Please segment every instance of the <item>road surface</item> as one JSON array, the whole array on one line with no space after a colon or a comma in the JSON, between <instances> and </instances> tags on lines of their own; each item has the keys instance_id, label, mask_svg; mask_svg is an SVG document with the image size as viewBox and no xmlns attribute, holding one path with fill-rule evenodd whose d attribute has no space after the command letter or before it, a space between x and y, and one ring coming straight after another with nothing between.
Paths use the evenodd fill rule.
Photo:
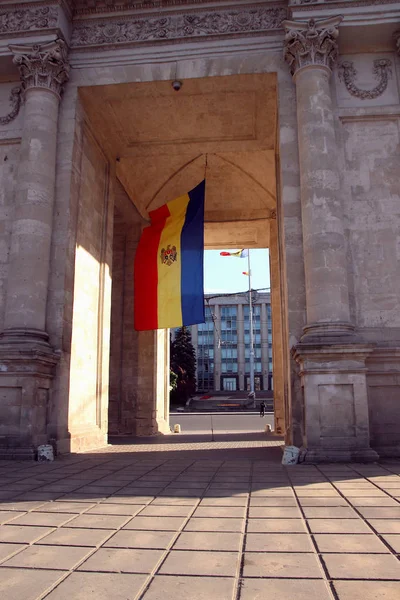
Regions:
<instances>
[{"instance_id":1,"label":"road surface","mask_svg":"<svg viewBox=\"0 0 400 600\"><path fill-rule=\"evenodd\" d=\"M178 413L170 413L170 425L173 430L174 424L180 424L182 433L197 433L202 434L211 432L211 424L216 433L258 432L265 431L265 426L268 422L273 429L274 418L274 414L266 414L265 418L260 418L259 413L208 413L204 414L194 413Z\"/></svg>"}]
</instances>

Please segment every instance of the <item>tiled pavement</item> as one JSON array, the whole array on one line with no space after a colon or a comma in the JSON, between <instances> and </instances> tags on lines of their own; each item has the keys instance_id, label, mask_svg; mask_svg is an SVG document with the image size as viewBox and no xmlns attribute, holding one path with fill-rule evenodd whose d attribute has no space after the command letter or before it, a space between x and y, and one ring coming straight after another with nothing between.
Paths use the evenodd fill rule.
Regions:
<instances>
[{"instance_id":1,"label":"tiled pavement","mask_svg":"<svg viewBox=\"0 0 400 600\"><path fill-rule=\"evenodd\" d=\"M120 451L68 457L50 464L0 462L0 600L140 600L329 600L400 600L400 461L368 465L333 465L282 467L273 448L258 448L259 455L246 458L237 450L235 459L216 449L208 459L191 452L128 452L126 447Z\"/></svg>"}]
</instances>

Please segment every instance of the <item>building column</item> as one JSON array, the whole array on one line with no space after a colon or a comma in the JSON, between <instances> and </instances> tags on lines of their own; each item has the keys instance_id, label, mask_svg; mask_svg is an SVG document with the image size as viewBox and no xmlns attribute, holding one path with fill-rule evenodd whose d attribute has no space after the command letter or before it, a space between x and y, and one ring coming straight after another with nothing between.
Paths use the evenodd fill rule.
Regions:
<instances>
[{"instance_id":1,"label":"building column","mask_svg":"<svg viewBox=\"0 0 400 600\"><path fill-rule=\"evenodd\" d=\"M244 315L243 304L238 303L237 324L237 331L238 339L237 348L238 356L237 360L238 364L238 368L239 390L245 390L245 353L244 330Z\"/></svg>"},{"instance_id":2,"label":"building column","mask_svg":"<svg viewBox=\"0 0 400 600\"><path fill-rule=\"evenodd\" d=\"M46 313L55 186L57 134L59 105L63 87L69 76L66 45L61 39L40 45L20 45L10 46L20 73L25 108L15 195L15 211L12 231L4 330L0 337L0 369L7 374L2 385L4 390L0 421L7 424L0 429L8 446L22 448L21 453L33 451L33 447L47 441L46 424L51 379L58 357L49 344L46 329Z\"/></svg>"},{"instance_id":3,"label":"building column","mask_svg":"<svg viewBox=\"0 0 400 600\"><path fill-rule=\"evenodd\" d=\"M370 447L365 361L371 349L367 345L358 343L350 319L346 250L339 168L339 148L336 141L330 84L329 80L338 55L337 39L342 16L317 21L299 22L285 21L285 59L288 63L296 86L304 260L306 287L307 322L301 342L293 350L293 354L300 367L305 403L305 438L302 443L307 448L306 460L376 460L377 455Z\"/></svg>"},{"instance_id":4,"label":"building column","mask_svg":"<svg viewBox=\"0 0 400 600\"><path fill-rule=\"evenodd\" d=\"M269 354L268 331L268 326L267 307L266 303L261 303L261 313L260 317L261 321L261 360L262 364L263 386L263 390L268 390L269 363Z\"/></svg>"},{"instance_id":5,"label":"building column","mask_svg":"<svg viewBox=\"0 0 400 600\"><path fill-rule=\"evenodd\" d=\"M214 314L214 323L215 323L219 333L217 336L214 327L214 387L215 391L221 391L221 348L219 342L219 337L221 333L221 329L220 306L217 304L211 306L211 309Z\"/></svg>"}]
</instances>

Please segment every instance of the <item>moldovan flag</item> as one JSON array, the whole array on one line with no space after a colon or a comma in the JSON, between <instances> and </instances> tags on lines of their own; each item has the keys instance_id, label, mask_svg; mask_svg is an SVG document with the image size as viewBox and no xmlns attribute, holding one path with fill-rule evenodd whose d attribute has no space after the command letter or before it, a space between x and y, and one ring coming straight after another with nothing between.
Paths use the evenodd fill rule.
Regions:
<instances>
[{"instance_id":1,"label":"moldovan flag","mask_svg":"<svg viewBox=\"0 0 400 600\"><path fill-rule=\"evenodd\" d=\"M151 225L143 230L136 252L134 271L134 311L135 329L140 331L185 326L204 322L203 258L204 254L204 219L205 179L200 184L186 194L171 201L150 213Z\"/></svg>"},{"instance_id":2,"label":"moldovan flag","mask_svg":"<svg viewBox=\"0 0 400 600\"><path fill-rule=\"evenodd\" d=\"M248 249L242 249L235 252L220 252L220 255L223 256L232 256L241 258L245 258L248 257Z\"/></svg>"}]
</instances>

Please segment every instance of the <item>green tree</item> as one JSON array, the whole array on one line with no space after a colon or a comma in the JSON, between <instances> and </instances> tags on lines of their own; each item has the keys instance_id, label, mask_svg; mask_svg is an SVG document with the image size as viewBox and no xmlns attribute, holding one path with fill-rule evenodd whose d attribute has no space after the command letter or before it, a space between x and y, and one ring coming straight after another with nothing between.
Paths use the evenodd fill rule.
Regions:
<instances>
[{"instance_id":1,"label":"green tree","mask_svg":"<svg viewBox=\"0 0 400 600\"><path fill-rule=\"evenodd\" d=\"M171 389L170 396L171 402L179 404L184 404L195 391L196 387L196 357L194 348L191 339L191 333L187 327L178 328L175 339L171 344L170 363L170 369L176 376L176 385L175 389ZM171 375L171 385L173 385L173 380Z\"/></svg>"}]
</instances>

